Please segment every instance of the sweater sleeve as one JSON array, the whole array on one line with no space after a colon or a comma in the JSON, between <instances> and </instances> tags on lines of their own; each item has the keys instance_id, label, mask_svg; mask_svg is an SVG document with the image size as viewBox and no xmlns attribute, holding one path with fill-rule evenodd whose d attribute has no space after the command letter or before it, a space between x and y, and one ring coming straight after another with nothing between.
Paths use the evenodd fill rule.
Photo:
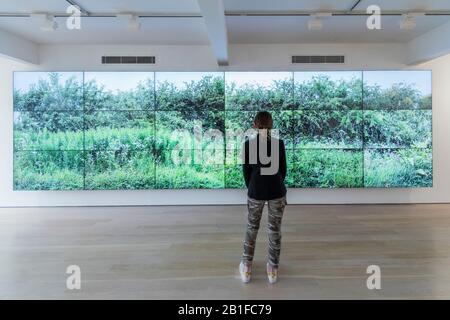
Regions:
<instances>
[{"instance_id":1,"label":"sweater sleeve","mask_svg":"<svg viewBox=\"0 0 450 320\"><path fill-rule=\"evenodd\" d=\"M282 140L280 140L280 170L279 168L283 181L284 181L286 177L287 171L286 155L284 141Z\"/></svg>"},{"instance_id":2,"label":"sweater sleeve","mask_svg":"<svg viewBox=\"0 0 450 320\"><path fill-rule=\"evenodd\" d=\"M249 144L250 143L246 142L243 145L242 151L243 169L243 174L246 186L248 188L250 181L252 169L252 167L249 162Z\"/></svg>"}]
</instances>

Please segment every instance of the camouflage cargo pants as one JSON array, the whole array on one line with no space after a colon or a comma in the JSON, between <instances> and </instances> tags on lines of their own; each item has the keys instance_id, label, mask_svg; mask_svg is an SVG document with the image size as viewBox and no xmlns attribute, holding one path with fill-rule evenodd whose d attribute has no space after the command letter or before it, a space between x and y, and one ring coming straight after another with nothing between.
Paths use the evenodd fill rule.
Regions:
<instances>
[{"instance_id":1,"label":"camouflage cargo pants","mask_svg":"<svg viewBox=\"0 0 450 320\"><path fill-rule=\"evenodd\" d=\"M248 219L245 236L244 245L244 250L242 260L244 263L248 263L253 260L256 241L265 202L268 202L268 236L269 240L268 255L268 262L274 267L278 267L281 247L281 225L283 214L286 204L286 197L267 201L248 198L247 204L248 208Z\"/></svg>"}]
</instances>

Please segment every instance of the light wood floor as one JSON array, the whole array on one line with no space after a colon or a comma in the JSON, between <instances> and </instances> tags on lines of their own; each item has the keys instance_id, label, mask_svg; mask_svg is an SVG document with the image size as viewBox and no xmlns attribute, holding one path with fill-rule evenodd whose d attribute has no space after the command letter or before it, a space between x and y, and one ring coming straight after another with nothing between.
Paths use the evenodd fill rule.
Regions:
<instances>
[{"instance_id":1,"label":"light wood floor","mask_svg":"<svg viewBox=\"0 0 450 320\"><path fill-rule=\"evenodd\" d=\"M279 284L271 286L265 282L265 258L267 243L266 218L262 222L254 266L254 281L247 285L240 283L237 272L245 221L245 206L116 207L112 208L32 208L0 209L0 298L85 299L331 299L418 298L450 298L450 205L290 205L285 212ZM78 291L66 290L66 267L73 264L80 265L82 273L82 288ZM382 273L381 290L368 290L366 286L366 267L373 264L379 265Z\"/></svg>"}]
</instances>

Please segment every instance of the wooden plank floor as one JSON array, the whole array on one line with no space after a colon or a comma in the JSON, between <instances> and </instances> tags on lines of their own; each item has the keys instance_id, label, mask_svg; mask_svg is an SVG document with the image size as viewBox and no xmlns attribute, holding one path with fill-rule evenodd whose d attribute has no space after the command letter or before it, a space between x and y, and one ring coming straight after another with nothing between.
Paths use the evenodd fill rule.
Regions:
<instances>
[{"instance_id":1,"label":"wooden plank floor","mask_svg":"<svg viewBox=\"0 0 450 320\"><path fill-rule=\"evenodd\" d=\"M267 245L266 214L262 222L256 253L253 282L247 285L239 282L237 268L242 248L246 206L115 207L79 208L28 208L0 209L0 299L7 299L227 299L343 299L450 298L450 205L288 205L284 218L282 252L279 284L267 285L265 274L265 258ZM73 264L80 265L82 273L82 290L70 291L66 289L66 267ZM366 286L366 267L373 264L379 265L382 273L381 290L368 290Z\"/></svg>"}]
</instances>

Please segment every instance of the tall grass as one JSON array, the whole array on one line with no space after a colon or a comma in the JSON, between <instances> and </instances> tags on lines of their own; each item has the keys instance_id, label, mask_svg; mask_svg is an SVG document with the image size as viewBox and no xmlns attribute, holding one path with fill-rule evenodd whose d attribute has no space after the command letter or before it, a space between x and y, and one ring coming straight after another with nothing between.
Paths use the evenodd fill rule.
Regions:
<instances>
[{"instance_id":1,"label":"tall grass","mask_svg":"<svg viewBox=\"0 0 450 320\"><path fill-rule=\"evenodd\" d=\"M39 132L27 131L14 131L14 142L15 150L83 150L83 131L67 131L51 132L45 129Z\"/></svg>"},{"instance_id":2,"label":"tall grass","mask_svg":"<svg viewBox=\"0 0 450 320\"><path fill-rule=\"evenodd\" d=\"M350 188L363 187L363 154L359 151L331 150L296 150L296 161L294 165L293 183L295 187L339 188Z\"/></svg>"},{"instance_id":3,"label":"tall grass","mask_svg":"<svg viewBox=\"0 0 450 320\"><path fill-rule=\"evenodd\" d=\"M84 156L82 152L74 152L70 151L60 152L49 151L45 152L17 151L14 157L14 190L66 190L83 189L84 185Z\"/></svg>"},{"instance_id":4,"label":"tall grass","mask_svg":"<svg viewBox=\"0 0 450 320\"><path fill-rule=\"evenodd\" d=\"M236 148L233 152L218 151L224 160L212 166L190 163L177 165L172 160L172 151L176 144L168 130L160 130L156 140L153 135L153 128L100 128L86 131L86 141L87 151L64 151L63 148L79 148L83 143L83 132L29 133L15 132L16 142L33 141L31 147L43 150L54 150L61 148L61 152L51 151L34 152L16 151L14 171L15 189L50 190L93 189L141 189L164 188L243 188L242 168L239 161L240 150ZM322 188L339 187L395 187L430 186L432 182L432 159L430 150L415 149L409 150L373 150L365 152L365 167L363 175L363 151L357 151L328 149L299 149L295 151L295 161L288 148L288 176L285 183L290 187L318 187ZM211 160L200 151L202 161ZM88 151L90 147L96 151Z\"/></svg>"},{"instance_id":5,"label":"tall grass","mask_svg":"<svg viewBox=\"0 0 450 320\"><path fill-rule=\"evenodd\" d=\"M415 149L409 150L407 149L401 150L367 150L365 153L365 185L368 187L432 187L432 159L431 150L427 149Z\"/></svg>"}]
</instances>

